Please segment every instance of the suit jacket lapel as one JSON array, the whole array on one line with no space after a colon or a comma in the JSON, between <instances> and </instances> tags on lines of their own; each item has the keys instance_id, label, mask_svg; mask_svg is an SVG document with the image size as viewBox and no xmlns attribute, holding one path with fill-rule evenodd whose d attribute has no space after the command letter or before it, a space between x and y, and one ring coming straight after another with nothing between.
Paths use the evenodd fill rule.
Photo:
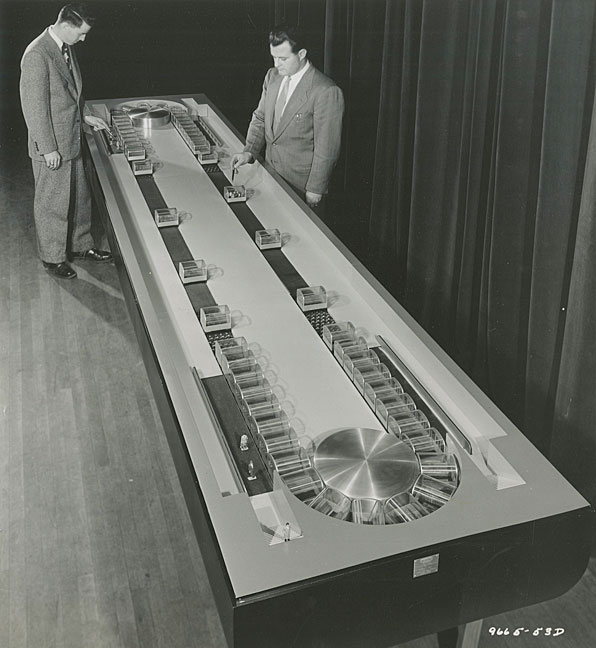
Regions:
<instances>
[{"instance_id":1,"label":"suit jacket lapel","mask_svg":"<svg viewBox=\"0 0 596 648\"><path fill-rule=\"evenodd\" d=\"M77 99L79 99L81 95L82 91L82 79L81 75L80 70L76 56L72 47L70 49L71 55L71 59L74 81L77 95ZM68 70L68 64L67 67Z\"/></svg>"},{"instance_id":2,"label":"suit jacket lapel","mask_svg":"<svg viewBox=\"0 0 596 648\"><path fill-rule=\"evenodd\" d=\"M312 84L314 73L314 68L311 63L310 69L304 75L296 87L287 103L278 127L273 137L277 139L292 121L299 108L307 101Z\"/></svg>"},{"instance_id":3,"label":"suit jacket lapel","mask_svg":"<svg viewBox=\"0 0 596 648\"><path fill-rule=\"evenodd\" d=\"M56 66L61 75L67 80L69 87L74 98L77 99L79 94L76 82L71 73L64 57L60 51L56 43L46 31L45 38L45 44L46 50ZM75 65L73 65L73 70L75 69Z\"/></svg>"}]
</instances>

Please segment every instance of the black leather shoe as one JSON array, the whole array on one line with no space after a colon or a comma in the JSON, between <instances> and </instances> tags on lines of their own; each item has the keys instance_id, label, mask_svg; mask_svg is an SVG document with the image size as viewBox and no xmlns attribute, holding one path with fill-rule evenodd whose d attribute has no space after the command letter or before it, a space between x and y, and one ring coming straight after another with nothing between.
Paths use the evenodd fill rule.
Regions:
<instances>
[{"instance_id":1,"label":"black leather shoe","mask_svg":"<svg viewBox=\"0 0 596 648\"><path fill-rule=\"evenodd\" d=\"M113 257L111 253L107 251L100 250L96 248L91 248L91 249L72 253L72 257L86 260L90 260L98 262L104 262L111 261Z\"/></svg>"},{"instance_id":2,"label":"black leather shoe","mask_svg":"<svg viewBox=\"0 0 596 648\"><path fill-rule=\"evenodd\" d=\"M78 276L74 270L67 262L55 263L42 262L44 266L48 273L58 278L67 279L73 279Z\"/></svg>"}]
</instances>

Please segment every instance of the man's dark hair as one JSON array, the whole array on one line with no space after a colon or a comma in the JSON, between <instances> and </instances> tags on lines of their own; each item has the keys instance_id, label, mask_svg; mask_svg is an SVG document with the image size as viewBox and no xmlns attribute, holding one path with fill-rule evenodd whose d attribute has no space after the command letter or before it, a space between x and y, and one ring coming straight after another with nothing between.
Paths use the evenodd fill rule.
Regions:
<instances>
[{"instance_id":1,"label":"man's dark hair","mask_svg":"<svg viewBox=\"0 0 596 648\"><path fill-rule=\"evenodd\" d=\"M281 24L276 26L275 26L269 35L269 44L272 46L277 46L287 41L290 45L293 53L297 53L302 49L307 49L305 43L303 34L297 27Z\"/></svg>"},{"instance_id":2,"label":"man's dark hair","mask_svg":"<svg viewBox=\"0 0 596 648\"><path fill-rule=\"evenodd\" d=\"M69 4L64 6L63 6L58 15L58 22L66 22L73 26L78 28L84 23L90 26L94 25L95 19L84 4Z\"/></svg>"}]
</instances>

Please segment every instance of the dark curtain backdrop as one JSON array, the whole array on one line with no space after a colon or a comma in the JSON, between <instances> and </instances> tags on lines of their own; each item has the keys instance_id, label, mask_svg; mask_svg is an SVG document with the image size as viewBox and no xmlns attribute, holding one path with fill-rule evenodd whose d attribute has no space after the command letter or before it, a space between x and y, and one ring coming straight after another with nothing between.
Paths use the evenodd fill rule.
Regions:
<instances>
[{"instance_id":1,"label":"dark curtain backdrop","mask_svg":"<svg viewBox=\"0 0 596 648\"><path fill-rule=\"evenodd\" d=\"M581 491L596 504L596 239L594 223L596 192L596 138L592 134L595 72L594 1L588 0L326 0L325 71L343 87L347 102L342 159L334 180L334 190L344 198L333 214L331 225L405 307Z\"/></svg>"}]
</instances>

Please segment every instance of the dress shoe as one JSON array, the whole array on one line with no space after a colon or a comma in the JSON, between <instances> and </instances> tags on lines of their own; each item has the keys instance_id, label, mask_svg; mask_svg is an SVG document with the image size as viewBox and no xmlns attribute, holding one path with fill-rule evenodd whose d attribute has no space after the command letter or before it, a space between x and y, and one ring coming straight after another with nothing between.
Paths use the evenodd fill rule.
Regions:
<instances>
[{"instance_id":1,"label":"dress shoe","mask_svg":"<svg viewBox=\"0 0 596 648\"><path fill-rule=\"evenodd\" d=\"M74 279L77 275L73 268L66 262L56 263L50 263L43 261L43 265L48 273L58 278L67 279Z\"/></svg>"},{"instance_id":2,"label":"dress shoe","mask_svg":"<svg viewBox=\"0 0 596 648\"><path fill-rule=\"evenodd\" d=\"M111 253L107 251L100 250L96 248L91 248L91 249L72 253L72 257L86 260L90 260L98 262L104 262L111 261L113 257Z\"/></svg>"}]
</instances>

